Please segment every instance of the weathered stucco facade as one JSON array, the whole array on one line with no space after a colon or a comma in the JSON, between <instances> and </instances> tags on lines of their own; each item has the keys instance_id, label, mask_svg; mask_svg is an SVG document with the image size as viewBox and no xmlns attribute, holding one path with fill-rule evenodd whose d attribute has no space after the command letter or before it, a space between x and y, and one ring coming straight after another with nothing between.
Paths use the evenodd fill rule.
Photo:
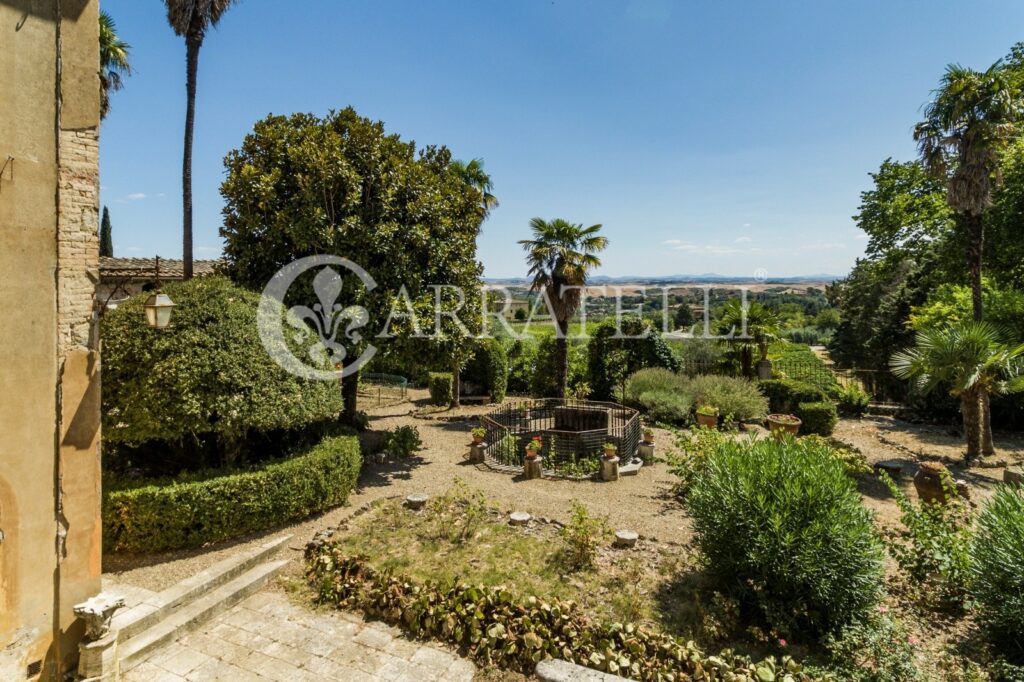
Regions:
<instances>
[{"instance_id":1,"label":"weathered stucco facade","mask_svg":"<svg viewBox=\"0 0 1024 682\"><path fill-rule=\"evenodd\" d=\"M99 365L94 319L94 294L97 269L99 83L98 78L98 0L0 0L0 183L0 418L0 680L53 679L74 668L81 631L70 607L99 591L101 563L99 424Z\"/></svg>"}]
</instances>

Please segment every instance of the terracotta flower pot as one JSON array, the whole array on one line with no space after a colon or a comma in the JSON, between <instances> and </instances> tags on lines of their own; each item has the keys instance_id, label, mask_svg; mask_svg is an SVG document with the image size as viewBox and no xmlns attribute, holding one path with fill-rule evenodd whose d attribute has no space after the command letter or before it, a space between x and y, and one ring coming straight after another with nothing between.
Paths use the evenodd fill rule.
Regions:
<instances>
[{"instance_id":1,"label":"terracotta flower pot","mask_svg":"<svg viewBox=\"0 0 1024 682\"><path fill-rule=\"evenodd\" d=\"M484 442L484 438L481 436L472 435L472 442L474 445L478 445Z\"/></svg>"},{"instance_id":2,"label":"terracotta flower pot","mask_svg":"<svg viewBox=\"0 0 1024 682\"><path fill-rule=\"evenodd\" d=\"M702 414L698 412L696 415L696 420L699 425L711 428L717 428L719 418L718 415L712 415Z\"/></svg>"},{"instance_id":3,"label":"terracotta flower pot","mask_svg":"<svg viewBox=\"0 0 1024 682\"><path fill-rule=\"evenodd\" d=\"M605 448L603 454L606 459L611 459L617 456L617 450L614 448Z\"/></svg>"},{"instance_id":4,"label":"terracotta flower pot","mask_svg":"<svg viewBox=\"0 0 1024 682\"><path fill-rule=\"evenodd\" d=\"M767 420L770 432L774 435L788 434L792 435L796 435L799 431L802 421L798 419L786 418L780 415L768 415Z\"/></svg>"},{"instance_id":5,"label":"terracotta flower pot","mask_svg":"<svg viewBox=\"0 0 1024 682\"><path fill-rule=\"evenodd\" d=\"M948 471L943 463L927 461L921 464L913 479L914 485L919 497L922 502L930 502L937 501L944 504L949 498L943 484L943 478L948 475Z\"/></svg>"},{"instance_id":6,"label":"terracotta flower pot","mask_svg":"<svg viewBox=\"0 0 1024 682\"><path fill-rule=\"evenodd\" d=\"M655 437L653 433L651 434L645 434L643 437L643 442L647 444L654 444L655 442Z\"/></svg>"}]
</instances>

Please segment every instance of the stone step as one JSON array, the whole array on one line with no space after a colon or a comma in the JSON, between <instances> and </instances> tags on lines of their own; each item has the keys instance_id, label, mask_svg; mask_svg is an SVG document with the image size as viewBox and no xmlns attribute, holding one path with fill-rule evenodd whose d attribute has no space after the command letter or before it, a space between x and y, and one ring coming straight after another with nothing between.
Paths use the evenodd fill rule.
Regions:
<instances>
[{"instance_id":1,"label":"stone step","mask_svg":"<svg viewBox=\"0 0 1024 682\"><path fill-rule=\"evenodd\" d=\"M122 671L128 670L146 658L154 649L171 642L225 611L260 589L287 564L288 559L263 563L251 568L227 582L169 613L145 629L126 640L119 637L118 652Z\"/></svg>"},{"instance_id":2,"label":"stone step","mask_svg":"<svg viewBox=\"0 0 1024 682\"><path fill-rule=\"evenodd\" d=\"M125 594L129 608L114 615L111 628L119 632L119 641L124 641L172 614L175 610L196 600L205 594L230 581L254 566L270 559L291 540L292 535L285 535L273 539L241 554L227 558L161 592L153 594L141 601L133 600ZM115 587L111 591L116 595L119 590Z\"/></svg>"}]
</instances>

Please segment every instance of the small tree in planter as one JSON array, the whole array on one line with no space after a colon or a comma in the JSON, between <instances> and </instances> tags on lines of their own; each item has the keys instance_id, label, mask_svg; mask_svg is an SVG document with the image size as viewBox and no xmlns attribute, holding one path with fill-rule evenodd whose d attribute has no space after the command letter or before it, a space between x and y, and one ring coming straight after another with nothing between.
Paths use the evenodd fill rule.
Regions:
<instances>
[{"instance_id":1,"label":"small tree in planter","mask_svg":"<svg viewBox=\"0 0 1024 682\"><path fill-rule=\"evenodd\" d=\"M526 446L525 450L526 458L529 459L536 459L539 455L543 446L543 441L541 436L534 436Z\"/></svg>"},{"instance_id":2,"label":"small tree in planter","mask_svg":"<svg viewBox=\"0 0 1024 682\"><path fill-rule=\"evenodd\" d=\"M711 428L717 428L719 417L719 408L709 405L699 405L696 410L696 418L699 425Z\"/></svg>"},{"instance_id":3,"label":"small tree in planter","mask_svg":"<svg viewBox=\"0 0 1024 682\"><path fill-rule=\"evenodd\" d=\"M478 445L484 442L487 432L483 427L478 427L473 429L472 429L471 433L473 442L474 445Z\"/></svg>"},{"instance_id":4,"label":"small tree in planter","mask_svg":"<svg viewBox=\"0 0 1024 682\"><path fill-rule=\"evenodd\" d=\"M771 433L776 436L780 436L784 434L796 435L799 431L802 421L794 415L790 414L770 414L767 418L767 422Z\"/></svg>"},{"instance_id":5,"label":"small tree in planter","mask_svg":"<svg viewBox=\"0 0 1024 682\"><path fill-rule=\"evenodd\" d=\"M654 429L648 425L643 428L643 439L644 443L649 444L654 444L655 440L655 436Z\"/></svg>"},{"instance_id":6,"label":"small tree in planter","mask_svg":"<svg viewBox=\"0 0 1024 682\"><path fill-rule=\"evenodd\" d=\"M611 459L617 456L617 447L615 443L610 442L606 442L603 446L604 456L607 459Z\"/></svg>"}]
</instances>

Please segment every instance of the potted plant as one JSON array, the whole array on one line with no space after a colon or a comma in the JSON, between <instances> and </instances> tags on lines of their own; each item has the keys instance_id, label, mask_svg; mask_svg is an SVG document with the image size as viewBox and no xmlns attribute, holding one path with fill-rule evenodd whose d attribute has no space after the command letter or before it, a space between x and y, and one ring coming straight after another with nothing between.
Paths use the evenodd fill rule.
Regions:
<instances>
[{"instance_id":1,"label":"potted plant","mask_svg":"<svg viewBox=\"0 0 1024 682\"><path fill-rule=\"evenodd\" d=\"M525 450L526 458L529 459L536 459L539 455L543 446L543 442L541 436L534 436L526 446Z\"/></svg>"},{"instance_id":2,"label":"potted plant","mask_svg":"<svg viewBox=\"0 0 1024 682\"><path fill-rule=\"evenodd\" d=\"M604 456L607 459L611 459L617 456L617 447L614 443L610 442L606 442L603 446Z\"/></svg>"},{"instance_id":3,"label":"potted plant","mask_svg":"<svg viewBox=\"0 0 1024 682\"><path fill-rule=\"evenodd\" d=\"M472 441L474 445L478 445L484 442L484 440L487 434L486 430L482 427L478 427L471 430L472 437Z\"/></svg>"},{"instance_id":4,"label":"potted plant","mask_svg":"<svg viewBox=\"0 0 1024 682\"><path fill-rule=\"evenodd\" d=\"M779 435L786 434L797 435L802 422L799 418L791 414L768 414L767 421L770 430L773 435Z\"/></svg>"},{"instance_id":5,"label":"potted plant","mask_svg":"<svg viewBox=\"0 0 1024 682\"><path fill-rule=\"evenodd\" d=\"M717 407L709 405L699 405L696 410L696 418L699 425L711 428L717 428L719 415L719 411Z\"/></svg>"},{"instance_id":6,"label":"potted plant","mask_svg":"<svg viewBox=\"0 0 1024 682\"><path fill-rule=\"evenodd\" d=\"M655 440L655 436L653 428L649 426L645 426L643 429L643 439L644 443L649 444L654 444Z\"/></svg>"}]
</instances>

